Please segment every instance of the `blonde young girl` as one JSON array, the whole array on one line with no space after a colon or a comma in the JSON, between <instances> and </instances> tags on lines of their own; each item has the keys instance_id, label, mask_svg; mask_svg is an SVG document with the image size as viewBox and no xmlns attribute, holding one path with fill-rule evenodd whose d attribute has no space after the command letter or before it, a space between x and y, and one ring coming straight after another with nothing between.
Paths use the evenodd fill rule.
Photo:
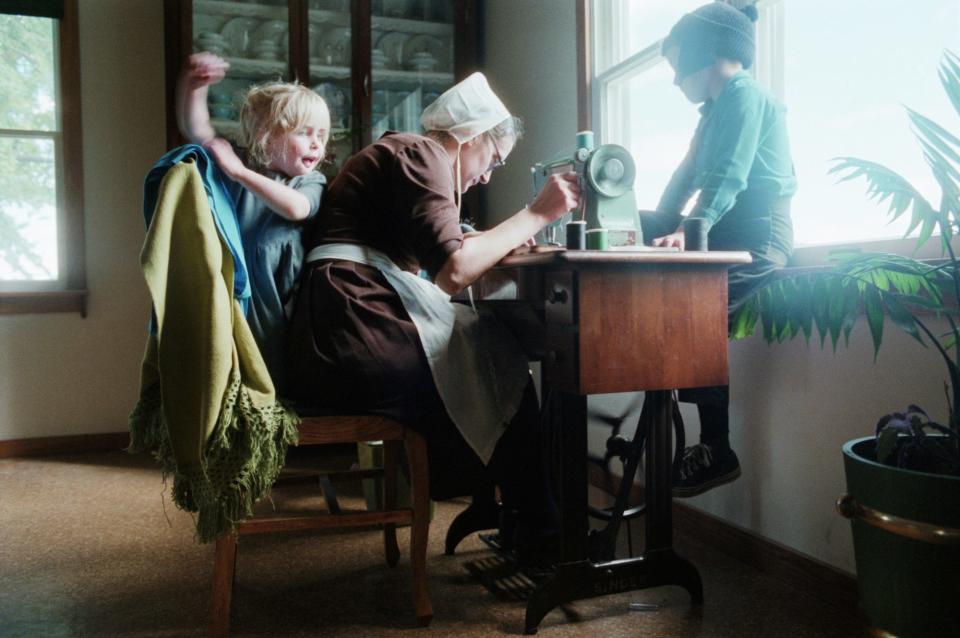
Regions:
<instances>
[{"instance_id":1,"label":"blonde young girl","mask_svg":"<svg viewBox=\"0 0 960 638\"><path fill-rule=\"evenodd\" d=\"M240 111L241 132L238 140L243 160L229 142L217 136L211 124L207 104L208 87L222 80L229 65L222 59L210 53L198 53L189 57L178 84L177 109L178 127L190 142L203 145L232 183L226 184L235 204L252 291L252 301L247 318L274 381L281 393L283 386L282 356L287 318L287 306L291 299L302 262L301 223L317 214L326 180L316 169L323 158L330 128L329 110L323 99L308 88L295 83L273 82L251 87L245 94Z\"/></svg>"}]
</instances>

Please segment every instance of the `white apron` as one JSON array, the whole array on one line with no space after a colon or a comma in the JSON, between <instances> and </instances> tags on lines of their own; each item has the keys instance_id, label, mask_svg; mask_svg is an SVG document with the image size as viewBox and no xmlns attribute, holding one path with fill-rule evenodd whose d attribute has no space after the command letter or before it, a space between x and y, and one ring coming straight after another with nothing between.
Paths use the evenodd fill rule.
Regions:
<instances>
[{"instance_id":1,"label":"white apron","mask_svg":"<svg viewBox=\"0 0 960 638\"><path fill-rule=\"evenodd\" d=\"M398 294L419 335L436 387L448 414L466 441L485 464L489 462L496 444L504 430L518 410L530 374L527 360L515 338L502 324L491 317L481 317L471 307L450 301L450 297L433 283L398 267L384 254L370 247L348 244L328 244L313 248L307 255L306 262L330 259L356 262L377 268Z\"/></svg>"}]
</instances>

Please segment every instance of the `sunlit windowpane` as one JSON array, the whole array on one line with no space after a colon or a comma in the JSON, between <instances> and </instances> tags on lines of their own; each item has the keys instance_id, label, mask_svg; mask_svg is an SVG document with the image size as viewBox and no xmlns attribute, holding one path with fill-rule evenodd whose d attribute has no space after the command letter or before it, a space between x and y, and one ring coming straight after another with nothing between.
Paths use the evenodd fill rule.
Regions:
<instances>
[{"instance_id":1,"label":"sunlit windowpane","mask_svg":"<svg viewBox=\"0 0 960 638\"><path fill-rule=\"evenodd\" d=\"M672 83L673 73L666 61L662 59L653 68L608 85L607 100L603 114L604 142L620 143L630 151L637 165L635 188L639 209L654 209L672 173L687 152L699 115L697 110Z\"/></svg>"},{"instance_id":2,"label":"sunlit windowpane","mask_svg":"<svg viewBox=\"0 0 960 638\"><path fill-rule=\"evenodd\" d=\"M940 192L910 130L904 105L924 114L956 134L960 132L960 119L953 110L937 77L937 68L945 48L960 52L960 4L955 0L923 0L916 2L861 0L785 0L785 86L791 141L800 186L792 206L798 245L901 236L906 224L888 225L884 209L866 200L864 180L840 184L827 171L831 157L853 156L881 163L901 174L937 206Z\"/></svg>"},{"instance_id":3,"label":"sunlit windowpane","mask_svg":"<svg viewBox=\"0 0 960 638\"><path fill-rule=\"evenodd\" d=\"M56 196L56 168L55 145L52 139L32 137L0 137L0 280L52 280L58 277Z\"/></svg>"},{"instance_id":4,"label":"sunlit windowpane","mask_svg":"<svg viewBox=\"0 0 960 638\"><path fill-rule=\"evenodd\" d=\"M57 128L56 88L55 79L55 33L56 21L52 19L2 14L0 18L0 129L35 130L51 131Z\"/></svg>"},{"instance_id":5,"label":"sunlit windowpane","mask_svg":"<svg viewBox=\"0 0 960 638\"><path fill-rule=\"evenodd\" d=\"M596 72L600 73L666 37L670 29L683 14L705 3L705 0L594 0L594 9L596 52Z\"/></svg>"}]
</instances>

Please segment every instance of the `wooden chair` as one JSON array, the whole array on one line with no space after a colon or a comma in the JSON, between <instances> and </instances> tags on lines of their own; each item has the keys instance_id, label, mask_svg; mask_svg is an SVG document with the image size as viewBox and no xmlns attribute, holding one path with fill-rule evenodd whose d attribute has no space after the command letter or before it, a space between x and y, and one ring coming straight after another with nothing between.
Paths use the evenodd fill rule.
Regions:
<instances>
[{"instance_id":1,"label":"wooden chair","mask_svg":"<svg viewBox=\"0 0 960 638\"><path fill-rule=\"evenodd\" d=\"M299 446L376 441L384 441L384 462L377 474L383 474L384 510L341 512L333 502L329 512L283 517L255 517L239 522L235 532L223 536L216 542L212 602L209 635L216 638L229 636L230 611L236 560L238 535L360 526L383 525L386 559L389 566L395 566L400 554L396 536L396 524L409 524L411 528L410 553L414 605L417 619L421 626L429 624L434 614L427 589L425 564L429 527L428 464L425 440L418 434L392 419L376 416L348 415L303 418L299 428ZM405 448L409 465L412 509L396 509L397 452L401 442ZM359 473L368 478L372 472Z\"/></svg>"}]
</instances>

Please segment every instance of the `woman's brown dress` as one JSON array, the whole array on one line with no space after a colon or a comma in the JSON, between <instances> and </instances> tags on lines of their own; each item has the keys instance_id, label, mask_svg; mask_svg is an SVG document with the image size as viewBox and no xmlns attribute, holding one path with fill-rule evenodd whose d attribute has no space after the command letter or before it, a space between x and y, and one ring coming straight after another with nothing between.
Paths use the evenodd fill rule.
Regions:
<instances>
[{"instance_id":1,"label":"woman's brown dress","mask_svg":"<svg viewBox=\"0 0 960 638\"><path fill-rule=\"evenodd\" d=\"M534 471L536 479L517 477L523 484L519 491L534 490L543 501L536 400L531 391L513 422L524 426L506 428L486 469L447 415L435 386L417 331L400 298L377 268L348 261L323 260L306 264L288 338L288 366L290 394L299 404L326 410L380 414L397 419L424 435L428 445L432 497L439 499L476 492L478 484L511 482L509 475ZM420 135L389 133L348 160L325 194L319 215L304 234L306 252L320 244L345 243L366 245L384 253L399 267L414 273L424 270L433 278L442 268L447 258L460 247L463 239L454 194L454 175L447 152L436 142ZM471 383L469 372L461 382Z\"/></svg>"}]
</instances>

